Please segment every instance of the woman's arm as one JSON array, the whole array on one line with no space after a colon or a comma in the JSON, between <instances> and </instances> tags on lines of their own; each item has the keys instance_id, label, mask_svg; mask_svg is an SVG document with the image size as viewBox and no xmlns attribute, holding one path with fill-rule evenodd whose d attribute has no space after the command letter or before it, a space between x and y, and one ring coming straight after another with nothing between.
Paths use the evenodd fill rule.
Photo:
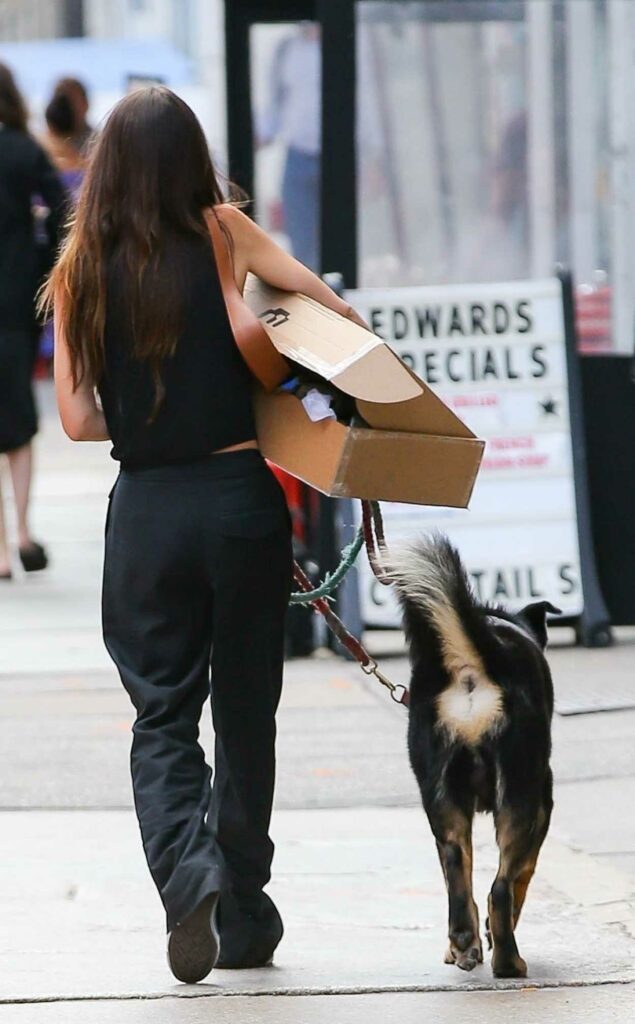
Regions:
<instances>
[{"instance_id":1,"label":"woman's arm","mask_svg":"<svg viewBox=\"0 0 635 1024\"><path fill-rule=\"evenodd\" d=\"M217 208L217 212L232 237L234 245L234 271L239 290L243 290L247 272L252 273L269 285L283 290L300 292L369 330L365 321L319 277L277 245L273 240L248 217L237 208L226 205Z\"/></svg>"},{"instance_id":2,"label":"woman's arm","mask_svg":"<svg viewBox=\"0 0 635 1024\"><path fill-rule=\"evenodd\" d=\"M54 329L55 340L54 363L55 388L59 415L65 432L73 441L100 441L109 439L109 434L103 413L97 405L93 383L84 375L77 388L73 388L73 382L70 355L65 335L62 302L55 300Z\"/></svg>"}]
</instances>

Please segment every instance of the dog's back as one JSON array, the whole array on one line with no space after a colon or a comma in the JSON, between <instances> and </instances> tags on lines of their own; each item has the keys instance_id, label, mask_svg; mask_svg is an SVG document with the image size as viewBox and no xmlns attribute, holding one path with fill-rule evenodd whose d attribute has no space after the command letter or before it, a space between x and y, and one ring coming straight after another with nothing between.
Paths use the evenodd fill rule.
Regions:
<instances>
[{"instance_id":1,"label":"dog's back","mask_svg":"<svg viewBox=\"0 0 635 1024\"><path fill-rule=\"evenodd\" d=\"M514 616L501 608L482 605L475 597L458 554L448 540L438 535L388 551L383 562L402 604L412 666L408 738L410 758L438 849L449 894L450 945L445 960L469 971L482 960L477 908L471 891L472 821L475 810L493 811L501 856L499 870L490 894L487 936L494 948L493 969L498 977L523 977L527 967L517 951L514 932L551 814L550 726L553 704L551 677L543 651L546 644L546 611L558 611L547 602L536 602Z\"/></svg>"},{"instance_id":2,"label":"dog's back","mask_svg":"<svg viewBox=\"0 0 635 1024\"><path fill-rule=\"evenodd\" d=\"M545 601L530 605L516 616L501 608L483 605L476 600L458 553L447 539L438 534L390 551L387 567L402 604L413 669L411 700L415 706L422 701L434 701L439 724L445 728L449 738L472 747L501 731L517 714L526 719L533 714L542 718L547 729L553 709L553 694L549 671L543 652L546 641L545 614L547 610L557 611Z\"/></svg>"}]
</instances>

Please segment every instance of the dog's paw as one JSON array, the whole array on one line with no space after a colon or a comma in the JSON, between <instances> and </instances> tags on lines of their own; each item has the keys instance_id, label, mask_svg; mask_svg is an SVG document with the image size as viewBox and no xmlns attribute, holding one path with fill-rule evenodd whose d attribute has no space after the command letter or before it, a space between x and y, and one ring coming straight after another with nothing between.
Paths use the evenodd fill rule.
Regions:
<instances>
[{"instance_id":1,"label":"dog's paw","mask_svg":"<svg viewBox=\"0 0 635 1024\"><path fill-rule=\"evenodd\" d=\"M482 945L479 937L470 937L470 941L466 944L466 948L460 949L451 941L444 958L444 963L450 965L455 965L462 970L470 972L479 964L483 963L483 958Z\"/></svg>"},{"instance_id":2,"label":"dog's paw","mask_svg":"<svg viewBox=\"0 0 635 1024\"><path fill-rule=\"evenodd\" d=\"M493 947L493 941L492 934L490 926L490 920L488 915L485 924L485 932L488 949L490 952Z\"/></svg>"},{"instance_id":3,"label":"dog's paw","mask_svg":"<svg viewBox=\"0 0 635 1024\"><path fill-rule=\"evenodd\" d=\"M495 977L500 978L525 978L527 975L527 964L519 955L513 956L497 956L495 951L492 958L492 970Z\"/></svg>"}]
</instances>

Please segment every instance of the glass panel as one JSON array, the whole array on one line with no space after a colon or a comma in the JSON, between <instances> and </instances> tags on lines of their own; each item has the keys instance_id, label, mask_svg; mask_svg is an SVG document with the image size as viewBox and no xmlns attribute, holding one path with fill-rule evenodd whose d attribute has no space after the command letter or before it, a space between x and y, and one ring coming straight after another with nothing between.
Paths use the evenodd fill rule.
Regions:
<instances>
[{"instance_id":1,"label":"glass panel","mask_svg":"<svg viewBox=\"0 0 635 1024\"><path fill-rule=\"evenodd\" d=\"M610 280L613 272L611 247L612 183L609 89L610 75L605 0L586 0L582 6L568 5L568 22L556 26L556 31L566 35L566 59L570 68L568 92L565 96L569 151L567 173L563 175L562 200L569 218L568 244L559 257L573 267L578 285L576 296L578 334L581 348L587 351L601 351L612 347L611 315L612 295ZM555 72L564 78L565 61L561 60ZM566 140L566 133L560 135Z\"/></svg>"},{"instance_id":2,"label":"glass panel","mask_svg":"<svg viewBox=\"0 0 635 1024\"><path fill-rule=\"evenodd\" d=\"M252 104L255 134L255 208L259 223L300 260L312 269L319 271L320 253L319 235L320 219L321 112L321 46L319 25L309 22L273 25L256 24L251 29Z\"/></svg>"},{"instance_id":3,"label":"glass panel","mask_svg":"<svg viewBox=\"0 0 635 1024\"><path fill-rule=\"evenodd\" d=\"M612 279L616 268L614 197L616 150L611 141L611 104L616 99L607 22L607 0L580 0L552 3L548 19L533 17L544 11L543 0L527 0L523 6L506 0L384 2L380 0L358 0L358 118L359 284L368 285L475 282L546 276L557 261L572 267L577 284L578 335L583 349L611 348Z\"/></svg>"},{"instance_id":4,"label":"glass panel","mask_svg":"<svg viewBox=\"0 0 635 1024\"><path fill-rule=\"evenodd\" d=\"M594 85L595 89L594 118L594 136L596 152L596 166L595 170L597 215L598 215L596 268L599 276L609 274L611 270L609 241L610 233L610 192L608 185L610 173L609 102L608 93L609 71L606 14L606 0L596 0L594 7L595 12L593 37L595 45L594 62Z\"/></svg>"},{"instance_id":5,"label":"glass panel","mask_svg":"<svg viewBox=\"0 0 635 1024\"><path fill-rule=\"evenodd\" d=\"M425 18L426 2L389 3L367 0L358 4L358 112L360 285L373 285L491 280L527 276L529 269L528 251L526 30L523 21L458 21L461 5L450 1L443 5L445 21Z\"/></svg>"}]
</instances>

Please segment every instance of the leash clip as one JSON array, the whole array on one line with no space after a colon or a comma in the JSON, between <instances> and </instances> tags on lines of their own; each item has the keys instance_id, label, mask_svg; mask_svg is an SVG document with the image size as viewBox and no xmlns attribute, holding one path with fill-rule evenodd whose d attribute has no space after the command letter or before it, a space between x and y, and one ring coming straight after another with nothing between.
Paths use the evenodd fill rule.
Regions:
<instances>
[{"instance_id":1,"label":"leash clip","mask_svg":"<svg viewBox=\"0 0 635 1024\"><path fill-rule=\"evenodd\" d=\"M393 686L390 696L393 701L407 708L409 707L409 690L405 685L402 684Z\"/></svg>"},{"instance_id":2,"label":"leash clip","mask_svg":"<svg viewBox=\"0 0 635 1024\"><path fill-rule=\"evenodd\" d=\"M373 676L384 686L389 690L392 700L407 707L408 705L408 688L401 684L397 685L387 678L379 668L377 662L371 658L367 664L361 665L362 669L366 675Z\"/></svg>"}]
</instances>

